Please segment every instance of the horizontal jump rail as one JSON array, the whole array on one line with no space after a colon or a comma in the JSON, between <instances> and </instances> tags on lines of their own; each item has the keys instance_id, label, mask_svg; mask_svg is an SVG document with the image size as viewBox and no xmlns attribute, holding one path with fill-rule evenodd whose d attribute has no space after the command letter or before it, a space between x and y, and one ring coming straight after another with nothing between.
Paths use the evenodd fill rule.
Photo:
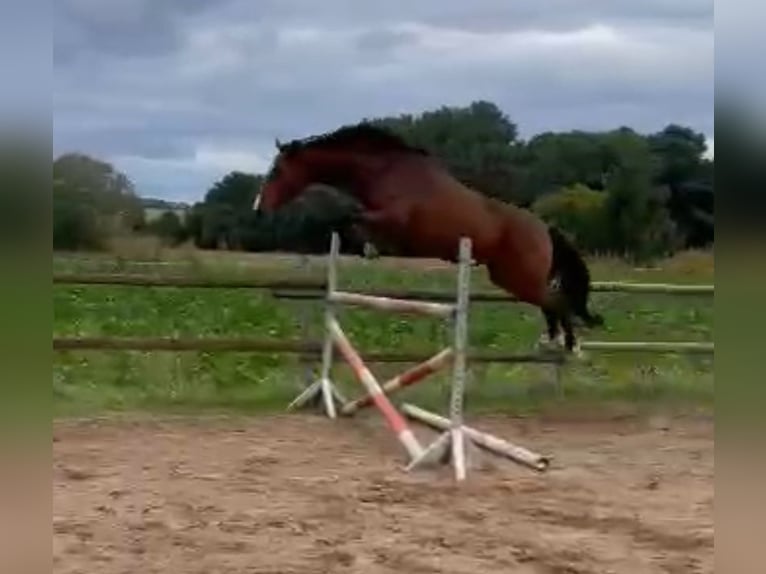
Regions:
<instances>
[{"instance_id":1,"label":"horizontal jump rail","mask_svg":"<svg viewBox=\"0 0 766 574\"><path fill-rule=\"evenodd\" d=\"M453 356L453 348L446 348L426 361L421 363L402 373L390 379L381 385L384 392L389 395L403 388L414 384L437 372L448 364ZM342 409L342 413L346 415L352 414L363 408L371 405L373 401L371 397L368 395L346 403Z\"/></svg>"},{"instance_id":2,"label":"horizontal jump rail","mask_svg":"<svg viewBox=\"0 0 766 574\"><path fill-rule=\"evenodd\" d=\"M675 353L714 354L714 343L704 342L673 342L651 341L640 342L638 341L583 341L579 344L583 350L587 350L603 352L648 352Z\"/></svg>"},{"instance_id":3,"label":"horizontal jump rail","mask_svg":"<svg viewBox=\"0 0 766 574\"><path fill-rule=\"evenodd\" d=\"M53 337L52 346L54 351L148 351L197 352L201 351L218 352L235 352L293 354L308 356L320 356L322 351L322 343L318 341L288 341L272 339L200 338L185 338L159 337L149 338L127 337ZM480 352L469 354L469 360L478 363L512 363L561 364L565 361L560 354L526 353L511 354ZM369 363L419 363L432 359L432 352L426 351L414 352L376 352L366 353L365 360Z\"/></svg>"},{"instance_id":4,"label":"horizontal jump rail","mask_svg":"<svg viewBox=\"0 0 766 574\"><path fill-rule=\"evenodd\" d=\"M454 305L425 301L416 301L341 291L336 291L327 296L330 302L366 307L383 311L420 314L432 316L447 317L453 314L454 310Z\"/></svg>"},{"instance_id":5,"label":"horizontal jump rail","mask_svg":"<svg viewBox=\"0 0 766 574\"><path fill-rule=\"evenodd\" d=\"M543 471L547 469L550 463L549 458L532 452L527 449L486 433L477 430L463 424L462 429L469 439L481 447L538 471ZM447 431L452 427L449 419L430 412L411 404L404 403L401 407L402 412L409 417L438 430Z\"/></svg>"},{"instance_id":6,"label":"horizontal jump rail","mask_svg":"<svg viewBox=\"0 0 766 574\"><path fill-rule=\"evenodd\" d=\"M53 273L53 284L72 285L108 285L144 287L213 288L240 289L265 289L277 291L274 295L286 299L310 299L324 297L327 285L324 279L297 279L251 278L211 279L177 276L179 277L131 274L87 274ZM714 285L692 285L645 283L608 282L593 282L591 291L684 295L714 295ZM403 299L446 301L454 301L454 294L436 291L420 290L372 290L368 293L375 296ZM481 292L471 295L471 302L493 302L516 301L516 298L502 293Z\"/></svg>"}]
</instances>

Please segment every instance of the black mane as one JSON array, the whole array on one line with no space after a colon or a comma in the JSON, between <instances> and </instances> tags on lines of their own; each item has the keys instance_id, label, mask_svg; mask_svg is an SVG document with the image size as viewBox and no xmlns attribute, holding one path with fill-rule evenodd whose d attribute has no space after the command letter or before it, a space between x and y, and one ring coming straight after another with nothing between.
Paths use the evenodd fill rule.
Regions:
<instances>
[{"instance_id":1,"label":"black mane","mask_svg":"<svg viewBox=\"0 0 766 574\"><path fill-rule=\"evenodd\" d=\"M356 147L367 151L382 152L391 151L406 152L421 155L429 155L426 150L409 144L401 137L388 129L365 122L353 125L345 126L328 133L291 141L283 146L283 150L287 152L297 151L303 149L335 149L349 147Z\"/></svg>"}]
</instances>

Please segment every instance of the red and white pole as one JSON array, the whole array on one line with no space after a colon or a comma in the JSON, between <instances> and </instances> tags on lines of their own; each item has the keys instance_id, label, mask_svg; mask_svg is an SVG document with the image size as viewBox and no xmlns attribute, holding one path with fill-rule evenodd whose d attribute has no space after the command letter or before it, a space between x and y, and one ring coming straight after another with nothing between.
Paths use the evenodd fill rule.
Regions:
<instances>
[{"instance_id":1,"label":"red and white pole","mask_svg":"<svg viewBox=\"0 0 766 574\"><path fill-rule=\"evenodd\" d=\"M422 381L446 366L453 356L453 352L451 348L446 348L429 359L394 377L385 382L381 386L383 392L389 395L404 387L412 385ZM352 401L347 402L342 409L342 413L346 415L352 414L363 408L367 407L374 403L371 395L366 395Z\"/></svg>"},{"instance_id":2,"label":"red and white pole","mask_svg":"<svg viewBox=\"0 0 766 574\"><path fill-rule=\"evenodd\" d=\"M379 410L413 461L422 455L423 449L408 426L406 420L396 409L388 399L374 376L364 363L362 359L345 335L337 321L330 317L327 321L328 330L334 341L336 347L349 365L357 378L365 387L372 401Z\"/></svg>"}]
</instances>

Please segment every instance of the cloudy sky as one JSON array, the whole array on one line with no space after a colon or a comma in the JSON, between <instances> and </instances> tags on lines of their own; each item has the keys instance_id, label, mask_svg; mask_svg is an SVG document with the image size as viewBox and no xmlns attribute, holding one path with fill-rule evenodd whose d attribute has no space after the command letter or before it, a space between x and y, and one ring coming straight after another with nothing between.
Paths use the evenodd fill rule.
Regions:
<instances>
[{"instance_id":1,"label":"cloudy sky","mask_svg":"<svg viewBox=\"0 0 766 574\"><path fill-rule=\"evenodd\" d=\"M713 138L714 36L712 0L542 0L523 2L504 0L389 0L382 2L339 0L58 0L53 3L54 49L53 96L55 154L77 150L105 158L130 175L143 195L192 201L201 197L212 182L234 168L258 173L269 166L275 137L285 139L315 134L366 117L421 111L443 105L465 105L478 98L494 101L518 124L523 138L544 130L603 129L627 125L642 131L656 131L671 121L689 125Z\"/></svg>"}]
</instances>

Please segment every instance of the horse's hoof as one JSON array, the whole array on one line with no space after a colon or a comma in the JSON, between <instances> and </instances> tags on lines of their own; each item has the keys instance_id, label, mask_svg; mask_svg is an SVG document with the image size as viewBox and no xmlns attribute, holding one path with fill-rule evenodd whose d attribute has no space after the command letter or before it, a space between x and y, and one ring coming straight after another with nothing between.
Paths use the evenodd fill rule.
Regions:
<instances>
[{"instance_id":1,"label":"horse's hoof","mask_svg":"<svg viewBox=\"0 0 766 574\"><path fill-rule=\"evenodd\" d=\"M563 339L560 335L551 339L546 335L544 334L540 336L538 342L537 347L547 350L553 350L560 349L564 347L564 343Z\"/></svg>"},{"instance_id":2,"label":"horse's hoof","mask_svg":"<svg viewBox=\"0 0 766 574\"><path fill-rule=\"evenodd\" d=\"M579 345L577 345L570 351L573 356L578 360L582 361L586 359L587 359L587 355L582 349Z\"/></svg>"}]
</instances>

